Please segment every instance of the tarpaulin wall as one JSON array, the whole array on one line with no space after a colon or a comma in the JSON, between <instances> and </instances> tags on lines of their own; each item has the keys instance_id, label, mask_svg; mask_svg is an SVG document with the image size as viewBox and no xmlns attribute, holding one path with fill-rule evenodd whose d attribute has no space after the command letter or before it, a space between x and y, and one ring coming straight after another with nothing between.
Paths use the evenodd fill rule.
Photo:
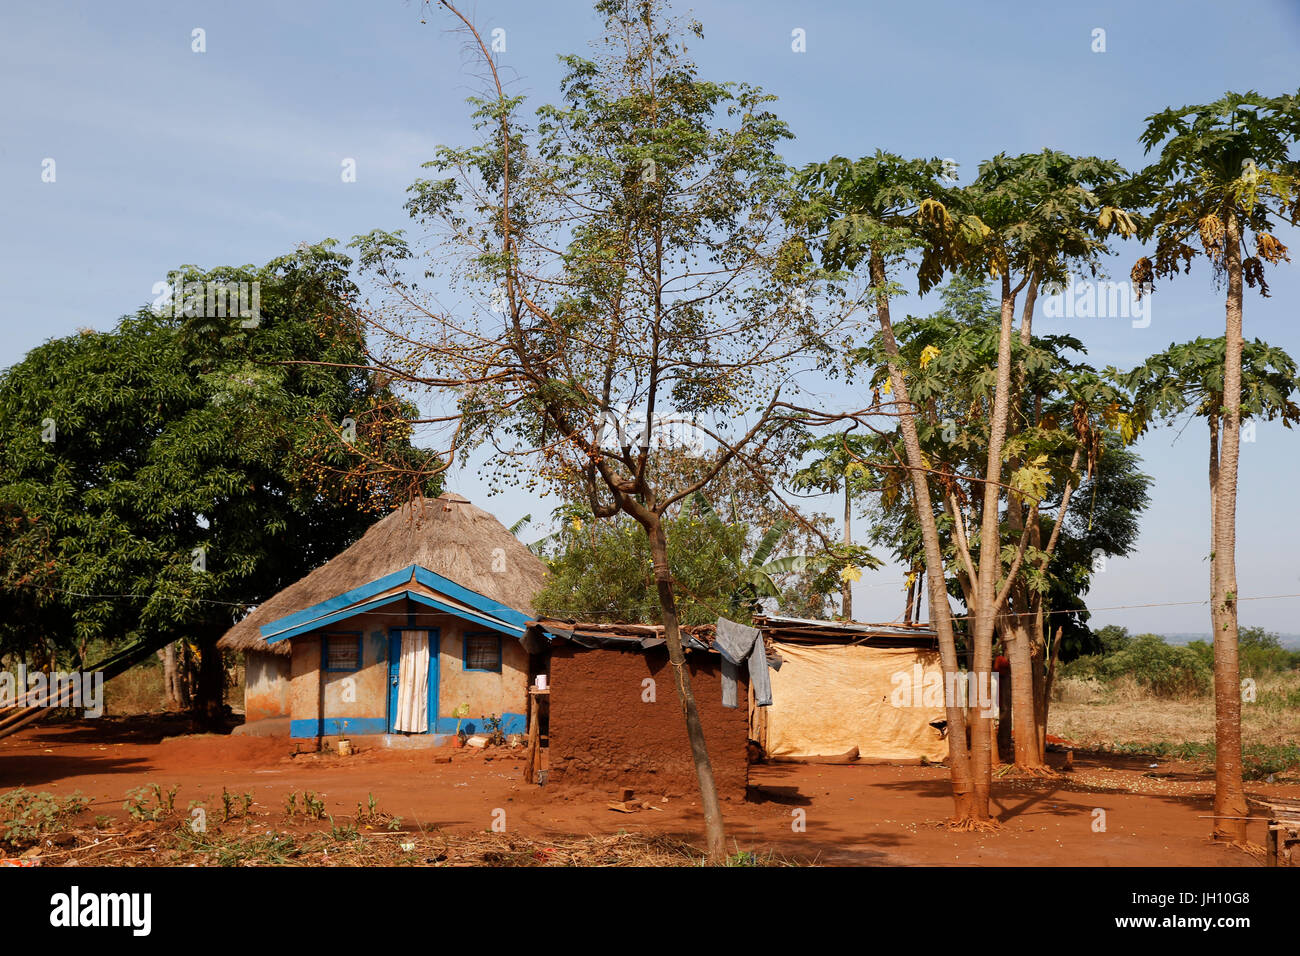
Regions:
<instances>
[{"instance_id":1,"label":"tarpaulin wall","mask_svg":"<svg viewBox=\"0 0 1300 956\"><path fill-rule=\"evenodd\" d=\"M942 671L938 653L927 649L870 647L862 644L785 642L773 640L770 647L785 661L779 670L771 670L773 705L753 709L754 735L770 756L812 757L844 754L856 746L863 761L940 761L948 756L948 743L929 722L945 718L942 702Z\"/></svg>"}]
</instances>

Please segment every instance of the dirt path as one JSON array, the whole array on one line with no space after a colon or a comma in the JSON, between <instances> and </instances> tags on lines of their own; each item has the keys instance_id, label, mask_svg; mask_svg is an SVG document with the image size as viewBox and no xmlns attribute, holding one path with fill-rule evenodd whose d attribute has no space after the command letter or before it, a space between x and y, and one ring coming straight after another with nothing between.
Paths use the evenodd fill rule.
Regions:
<instances>
[{"instance_id":1,"label":"dirt path","mask_svg":"<svg viewBox=\"0 0 1300 956\"><path fill-rule=\"evenodd\" d=\"M993 792L1003 828L997 833L953 833L940 825L951 809L947 770L935 767L777 765L752 768L750 800L725 806L729 840L742 850L774 851L787 857L857 865L1255 865L1253 857L1206 841L1212 780L1174 764L1149 767L1149 760L1082 758L1071 772L1052 780L998 779ZM373 793L380 809L403 818L405 824L458 832L486 831L503 810L508 830L530 836L648 830L696 840L703 822L692 793L636 793L659 809L622 814L607 808L619 795L528 786L522 780L522 759L508 751L491 759L481 752L369 750L347 758L314 754L290 756L296 745L284 739L212 736L170 736L176 724L105 720L34 727L0 741L0 792L18 787L67 795L79 790L92 801L91 813L122 817L126 791L148 785L177 786L176 807L182 811L196 799L219 811L222 791L253 794L254 812L270 827L281 826L288 793L316 790L332 816L349 818ZM1300 784L1249 784L1251 792L1300 797ZM1263 843L1262 825L1251 823L1251 841Z\"/></svg>"}]
</instances>

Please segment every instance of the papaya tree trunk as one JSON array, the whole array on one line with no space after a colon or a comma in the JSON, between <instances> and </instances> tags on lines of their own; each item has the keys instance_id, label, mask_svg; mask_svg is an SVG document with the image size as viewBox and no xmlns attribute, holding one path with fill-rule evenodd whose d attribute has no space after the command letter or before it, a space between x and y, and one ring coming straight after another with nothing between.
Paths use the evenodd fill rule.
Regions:
<instances>
[{"instance_id":1,"label":"papaya tree trunk","mask_svg":"<svg viewBox=\"0 0 1300 956\"><path fill-rule=\"evenodd\" d=\"M1038 738L1038 716L1035 698L1036 685L1041 686L1035 675L1035 661L1030 630L1023 615L1015 614L1010 617L1008 653L1012 676L1012 725L1014 732L1014 762L1018 768L1033 771L1044 766Z\"/></svg>"},{"instance_id":2,"label":"papaya tree trunk","mask_svg":"<svg viewBox=\"0 0 1300 956\"><path fill-rule=\"evenodd\" d=\"M1214 808L1214 838L1245 843L1246 821L1247 810L1242 779L1241 700L1238 652L1237 587L1235 559L1235 522L1239 459L1241 379L1243 340L1242 315L1242 269L1239 226L1236 210L1229 208L1225 219L1225 262L1228 278L1222 432L1213 519L1213 567L1212 620L1214 628L1214 688L1216 740L1216 778Z\"/></svg>"},{"instance_id":3,"label":"papaya tree trunk","mask_svg":"<svg viewBox=\"0 0 1300 956\"><path fill-rule=\"evenodd\" d=\"M953 692L959 671L952 616L945 585L946 578L941 547L924 460L915 423L915 409L909 400L905 382L897 363L899 352L891 321L884 258L873 250L869 265L883 341L889 360L888 366L891 386L899 405L899 418L913 494L913 504L921 530L930 604L930 621L938 635L942 668L945 676L945 704L950 773L954 799L954 825L963 826L989 819L987 785L981 792L975 779L963 701Z\"/></svg>"}]
</instances>

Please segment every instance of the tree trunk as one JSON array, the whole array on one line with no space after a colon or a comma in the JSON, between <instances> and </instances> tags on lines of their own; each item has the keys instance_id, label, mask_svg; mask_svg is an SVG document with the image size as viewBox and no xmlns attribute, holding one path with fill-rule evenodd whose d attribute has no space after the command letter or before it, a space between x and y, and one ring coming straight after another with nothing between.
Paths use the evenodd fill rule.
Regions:
<instances>
[{"instance_id":1,"label":"tree trunk","mask_svg":"<svg viewBox=\"0 0 1300 956\"><path fill-rule=\"evenodd\" d=\"M1014 764L1015 756L1011 732L1013 709L1012 703L1014 679L1008 666L1005 670L999 672L999 690L996 744L998 757L1001 762ZM1008 643L1004 633L1003 644L1003 651L1005 655Z\"/></svg>"},{"instance_id":2,"label":"tree trunk","mask_svg":"<svg viewBox=\"0 0 1300 956\"><path fill-rule=\"evenodd\" d=\"M168 644L164 649L158 652L162 662L165 706L168 711L183 711L189 702L183 698L181 683L178 672L176 646L174 642Z\"/></svg>"},{"instance_id":3,"label":"tree trunk","mask_svg":"<svg viewBox=\"0 0 1300 956\"><path fill-rule=\"evenodd\" d=\"M1014 731L1014 762L1018 768L1030 771L1042 769L1044 765L1038 739L1038 716L1035 700L1036 685L1041 686L1035 675L1035 663L1030 630L1021 614L1011 615L1007 630L1009 634L1008 653L1012 676L1012 724Z\"/></svg>"},{"instance_id":4,"label":"tree trunk","mask_svg":"<svg viewBox=\"0 0 1300 956\"><path fill-rule=\"evenodd\" d=\"M222 633L215 632L201 634L198 639L199 653L197 689L194 700L193 712L195 721L200 729L207 732L218 732L224 730L224 673L221 650L215 645Z\"/></svg>"},{"instance_id":5,"label":"tree trunk","mask_svg":"<svg viewBox=\"0 0 1300 956\"><path fill-rule=\"evenodd\" d=\"M726 857L724 824L715 781L682 644L671 573L668 562L666 537L658 515L647 528L670 663L679 700L683 713L696 771L705 821L708 859L714 863L721 863Z\"/></svg>"},{"instance_id":6,"label":"tree trunk","mask_svg":"<svg viewBox=\"0 0 1300 956\"><path fill-rule=\"evenodd\" d=\"M850 476L846 474L844 480L845 501L844 508L844 543L847 547L852 544L851 533L851 503ZM846 579L842 583L842 616L849 621L853 620L852 611L852 595L851 590L852 582Z\"/></svg>"},{"instance_id":7,"label":"tree trunk","mask_svg":"<svg viewBox=\"0 0 1300 956\"><path fill-rule=\"evenodd\" d=\"M870 261L871 281L876 290L877 311L886 352L890 356L889 370L890 382L900 410L899 418L913 491L913 502L922 534L930 604L930 620L938 635L942 668L945 675L945 705L950 752L949 761L955 808L953 823L959 827L990 820L988 787L978 788L974 775L963 702L947 691L954 687L959 670L951 611L946 590L943 557L924 461L915 423L915 410L909 401L905 381L896 363L899 350L892 328L883 256L873 252Z\"/></svg>"},{"instance_id":8,"label":"tree trunk","mask_svg":"<svg viewBox=\"0 0 1300 956\"><path fill-rule=\"evenodd\" d=\"M177 672L178 694L184 709L191 709L196 692L196 680L195 667L189 643L186 639L179 642L179 653L177 657Z\"/></svg>"},{"instance_id":9,"label":"tree trunk","mask_svg":"<svg viewBox=\"0 0 1300 956\"><path fill-rule=\"evenodd\" d=\"M1238 818L1248 815L1242 780L1241 698L1238 652L1237 589L1235 558L1235 520L1239 463L1241 372L1243 341L1242 308L1242 272L1239 225L1235 209L1227 210L1225 261L1228 276L1222 434L1213 519L1213 567L1212 620L1214 627L1214 687L1216 739L1216 783L1214 805L1216 839L1246 842L1246 821Z\"/></svg>"},{"instance_id":10,"label":"tree trunk","mask_svg":"<svg viewBox=\"0 0 1300 956\"><path fill-rule=\"evenodd\" d=\"M989 439L982 491L978 577L975 583L976 601L972 639L972 680L989 680L992 668L992 646L999 610L996 603L998 585L1001 577L1000 495L998 483L1001 477L1002 453L1008 425L1011 376L1010 360L1014 312L1014 302L1009 275L1004 271L1001 278L1001 295L999 357L991 415ZM977 709L974 719L975 728L972 734L972 763L977 802L987 807L991 788L992 754L989 718ZM1013 671L1013 690L1018 675Z\"/></svg>"},{"instance_id":11,"label":"tree trunk","mask_svg":"<svg viewBox=\"0 0 1300 956\"><path fill-rule=\"evenodd\" d=\"M1047 726L1056 667L1060 650L1062 635L1062 628L1058 626L1048 656L1041 692L1037 692L1039 745L1045 763L1046 731Z\"/></svg>"}]
</instances>

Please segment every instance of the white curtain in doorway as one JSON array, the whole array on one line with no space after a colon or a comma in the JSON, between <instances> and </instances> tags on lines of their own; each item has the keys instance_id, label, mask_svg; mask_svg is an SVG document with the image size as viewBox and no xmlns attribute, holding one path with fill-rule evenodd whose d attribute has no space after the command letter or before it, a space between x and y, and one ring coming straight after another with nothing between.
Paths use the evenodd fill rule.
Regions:
<instances>
[{"instance_id":1,"label":"white curtain in doorway","mask_svg":"<svg viewBox=\"0 0 1300 956\"><path fill-rule=\"evenodd\" d=\"M417 733L428 733L428 712L429 642L427 630L403 630L401 634L401 651L399 663L397 713L394 729L398 731Z\"/></svg>"}]
</instances>

